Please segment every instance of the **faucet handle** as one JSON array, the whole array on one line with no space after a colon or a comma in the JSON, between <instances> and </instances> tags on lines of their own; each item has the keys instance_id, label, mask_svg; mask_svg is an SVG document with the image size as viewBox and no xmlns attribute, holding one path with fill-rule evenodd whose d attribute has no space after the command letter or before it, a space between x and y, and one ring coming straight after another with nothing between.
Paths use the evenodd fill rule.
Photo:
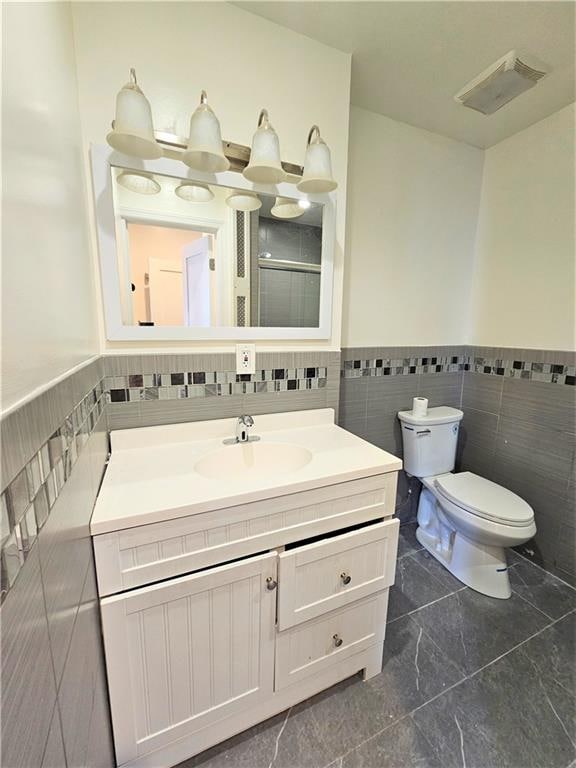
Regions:
<instances>
[{"instance_id":1,"label":"faucet handle","mask_svg":"<svg viewBox=\"0 0 576 768\"><path fill-rule=\"evenodd\" d=\"M254 425L254 420L252 416L248 415L241 415L239 418L239 422L243 424L247 427L250 427Z\"/></svg>"}]
</instances>

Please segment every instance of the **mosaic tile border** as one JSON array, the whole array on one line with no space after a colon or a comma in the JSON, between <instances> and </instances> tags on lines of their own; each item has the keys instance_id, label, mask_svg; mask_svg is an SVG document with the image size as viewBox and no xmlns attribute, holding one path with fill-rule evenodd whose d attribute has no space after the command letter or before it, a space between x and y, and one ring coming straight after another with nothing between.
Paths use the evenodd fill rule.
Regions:
<instances>
[{"instance_id":1,"label":"mosaic tile border","mask_svg":"<svg viewBox=\"0 0 576 768\"><path fill-rule=\"evenodd\" d=\"M106 401L103 379L91 389L64 420L59 427L0 495L0 605L12 587L40 530L44 526L57 499L70 476L73 468L104 410Z\"/></svg>"},{"instance_id":2,"label":"mosaic tile border","mask_svg":"<svg viewBox=\"0 0 576 768\"><path fill-rule=\"evenodd\" d=\"M466 370L487 375L496 375L555 384L576 385L576 367L562 364L486 358L478 356L469 356Z\"/></svg>"},{"instance_id":3,"label":"mosaic tile border","mask_svg":"<svg viewBox=\"0 0 576 768\"><path fill-rule=\"evenodd\" d=\"M402 375L467 371L490 375L495 375L554 384L576 385L576 367L563 364L487 358L468 354L467 356L430 356L392 359L380 358L344 360L340 376L347 379L371 376Z\"/></svg>"},{"instance_id":4,"label":"mosaic tile border","mask_svg":"<svg viewBox=\"0 0 576 768\"><path fill-rule=\"evenodd\" d=\"M466 356L447 355L449 356L428 356L392 359L388 358L378 358L354 360L344 360L341 372L342 378L357 378L367 376L391 376L430 373L438 373L457 372L465 370L467 360Z\"/></svg>"},{"instance_id":5,"label":"mosaic tile border","mask_svg":"<svg viewBox=\"0 0 576 768\"><path fill-rule=\"evenodd\" d=\"M168 373L134 374L119 376L105 377L104 386L108 402L117 403L147 400L168 400L220 396L311 390L325 388L327 383L327 367L303 367L259 370L254 374L237 374L232 371L199 371Z\"/></svg>"}]
</instances>

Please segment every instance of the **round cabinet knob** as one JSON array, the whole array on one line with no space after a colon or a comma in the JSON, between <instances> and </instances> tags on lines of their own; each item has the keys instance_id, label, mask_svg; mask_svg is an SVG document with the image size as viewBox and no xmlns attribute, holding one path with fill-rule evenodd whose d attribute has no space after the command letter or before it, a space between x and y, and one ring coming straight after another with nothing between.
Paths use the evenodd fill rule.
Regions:
<instances>
[{"instance_id":1,"label":"round cabinet knob","mask_svg":"<svg viewBox=\"0 0 576 768\"><path fill-rule=\"evenodd\" d=\"M333 634L333 639L335 647L339 648L343 643L343 639L337 634Z\"/></svg>"},{"instance_id":2,"label":"round cabinet knob","mask_svg":"<svg viewBox=\"0 0 576 768\"><path fill-rule=\"evenodd\" d=\"M341 572L340 577L344 585L346 585L350 584L351 580L352 580L350 575L346 572Z\"/></svg>"},{"instance_id":3,"label":"round cabinet knob","mask_svg":"<svg viewBox=\"0 0 576 768\"><path fill-rule=\"evenodd\" d=\"M267 577L266 580L266 588L270 591L272 591L276 589L278 585L277 581L275 580L271 577Z\"/></svg>"}]
</instances>

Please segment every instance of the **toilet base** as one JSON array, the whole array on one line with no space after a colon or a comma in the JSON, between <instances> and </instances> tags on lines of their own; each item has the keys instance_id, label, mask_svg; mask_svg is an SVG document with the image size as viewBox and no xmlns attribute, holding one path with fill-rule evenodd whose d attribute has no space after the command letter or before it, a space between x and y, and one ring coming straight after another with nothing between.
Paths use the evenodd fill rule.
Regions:
<instances>
[{"instance_id":1,"label":"toilet base","mask_svg":"<svg viewBox=\"0 0 576 768\"><path fill-rule=\"evenodd\" d=\"M511 590L505 551L504 547L490 546L470 541L457 531L453 530L449 547L442 546L440 539L427 533L420 525L416 531L416 537L425 549L432 555L451 573L464 584L477 591L488 596L500 599L508 599L511 595Z\"/></svg>"}]
</instances>

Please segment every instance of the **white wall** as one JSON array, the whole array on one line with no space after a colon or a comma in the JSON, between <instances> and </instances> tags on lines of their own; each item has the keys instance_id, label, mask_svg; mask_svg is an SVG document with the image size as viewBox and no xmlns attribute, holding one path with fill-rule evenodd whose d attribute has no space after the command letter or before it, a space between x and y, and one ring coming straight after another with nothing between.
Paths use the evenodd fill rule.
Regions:
<instances>
[{"instance_id":1,"label":"white wall","mask_svg":"<svg viewBox=\"0 0 576 768\"><path fill-rule=\"evenodd\" d=\"M2 351L2 409L7 409L39 387L97 353L98 345L92 265L88 247L85 208L85 185L81 152L71 15L69 3L4 3L3 8L4 57L3 86L3 134Z\"/></svg>"},{"instance_id":2,"label":"white wall","mask_svg":"<svg viewBox=\"0 0 576 768\"><path fill-rule=\"evenodd\" d=\"M344 320L342 346L393 346L458 344L466 342L478 207L481 187L483 154L482 150L353 106L350 125L346 266L344 293Z\"/></svg>"},{"instance_id":3,"label":"white wall","mask_svg":"<svg viewBox=\"0 0 576 768\"><path fill-rule=\"evenodd\" d=\"M334 313L332 339L297 346L338 347L340 339L343 250L345 226L350 70L350 55L330 48L226 3L88 3L75 3L73 7L81 118L86 159L90 142L103 144L113 116L116 93L127 79L129 67L135 66L140 83L152 106L156 129L187 135L190 115L197 105L201 89L206 88L210 102L220 119L224 138L245 145L250 145L260 108L267 107L280 139L283 160L303 163L307 132L313 123L318 123L332 151L334 174L339 183ZM105 343L108 349L129 350L151 346L147 344ZM174 343L161 346L200 350L205 344ZM288 346L268 343L267 348Z\"/></svg>"},{"instance_id":4,"label":"white wall","mask_svg":"<svg viewBox=\"0 0 576 768\"><path fill-rule=\"evenodd\" d=\"M474 303L471 342L478 345L569 350L575 347L575 320L574 316L575 266L574 134L575 116L573 104L486 151L479 225L477 265L474 277Z\"/></svg>"}]
</instances>

